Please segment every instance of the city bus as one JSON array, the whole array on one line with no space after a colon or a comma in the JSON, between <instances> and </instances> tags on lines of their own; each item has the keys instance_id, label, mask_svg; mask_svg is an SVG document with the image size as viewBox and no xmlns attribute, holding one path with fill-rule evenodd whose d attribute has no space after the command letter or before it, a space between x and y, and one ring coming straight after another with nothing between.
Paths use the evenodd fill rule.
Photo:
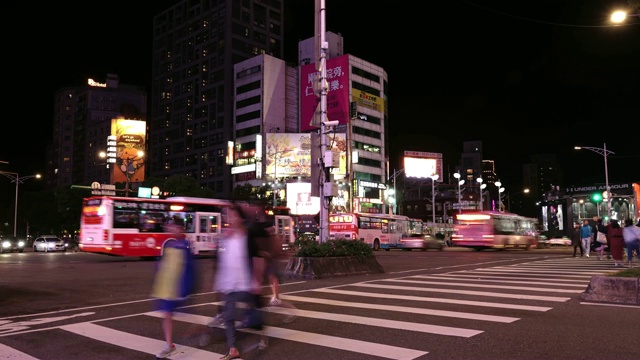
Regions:
<instances>
[{"instance_id":1,"label":"city bus","mask_svg":"<svg viewBox=\"0 0 640 360\"><path fill-rule=\"evenodd\" d=\"M91 196L83 199L78 247L81 251L118 256L150 258L161 256L164 244L173 236L163 229L165 221L175 216L183 218L185 226L184 232L193 254L213 254L217 252L219 238L223 229L222 210L233 203L227 200L187 197L173 197L161 199L109 196Z\"/></svg>"},{"instance_id":2,"label":"city bus","mask_svg":"<svg viewBox=\"0 0 640 360\"><path fill-rule=\"evenodd\" d=\"M413 248L422 247L424 243L423 235L425 230L422 220L410 218L406 216L400 215L365 213L356 213L338 213L330 214L329 219L329 238L333 240L337 239L356 240L361 240L368 244L376 251L383 249L387 251L392 249Z\"/></svg>"},{"instance_id":3,"label":"city bus","mask_svg":"<svg viewBox=\"0 0 640 360\"><path fill-rule=\"evenodd\" d=\"M477 211L456 214L454 222L454 232L452 236L452 241L454 246L471 248L476 250L491 249L520 248L528 250L533 246L537 245L538 232L537 219L506 212Z\"/></svg>"}]
</instances>

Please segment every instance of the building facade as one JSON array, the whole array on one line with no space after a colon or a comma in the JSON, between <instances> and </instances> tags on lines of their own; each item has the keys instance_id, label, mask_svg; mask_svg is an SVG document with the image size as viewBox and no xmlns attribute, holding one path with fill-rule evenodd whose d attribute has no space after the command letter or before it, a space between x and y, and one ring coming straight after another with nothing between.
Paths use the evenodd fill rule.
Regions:
<instances>
[{"instance_id":1,"label":"building facade","mask_svg":"<svg viewBox=\"0 0 640 360\"><path fill-rule=\"evenodd\" d=\"M177 174L191 176L203 187L208 187L221 197L230 197L232 190L232 175L226 158L228 142L234 140L235 109L234 64L264 54L283 59L283 1L262 1L254 0L236 1L228 0L213 2L204 1L182 1L154 17L153 32L151 118L149 125L148 175L164 178Z\"/></svg>"},{"instance_id":2,"label":"building facade","mask_svg":"<svg viewBox=\"0 0 640 360\"><path fill-rule=\"evenodd\" d=\"M45 179L47 189L53 189L64 186L77 185L88 186L93 182L108 183L110 179L104 158L98 155L107 149L107 136L111 134L112 119L121 117L140 120L145 120L147 116L147 91L141 86L121 84L117 74L108 74L104 82L88 79L85 85L60 89L54 95L53 135L48 147Z\"/></svg>"}]
</instances>

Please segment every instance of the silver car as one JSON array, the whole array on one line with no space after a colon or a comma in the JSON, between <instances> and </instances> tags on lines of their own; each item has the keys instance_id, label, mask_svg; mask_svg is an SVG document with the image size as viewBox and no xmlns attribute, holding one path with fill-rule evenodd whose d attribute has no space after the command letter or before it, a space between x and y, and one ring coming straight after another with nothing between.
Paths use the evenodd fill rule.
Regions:
<instances>
[{"instance_id":1,"label":"silver car","mask_svg":"<svg viewBox=\"0 0 640 360\"><path fill-rule=\"evenodd\" d=\"M45 235L36 238L33 243L33 252L47 252L60 251L65 252L66 248L65 244L63 240L54 235Z\"/></svg>"}]
</instances>

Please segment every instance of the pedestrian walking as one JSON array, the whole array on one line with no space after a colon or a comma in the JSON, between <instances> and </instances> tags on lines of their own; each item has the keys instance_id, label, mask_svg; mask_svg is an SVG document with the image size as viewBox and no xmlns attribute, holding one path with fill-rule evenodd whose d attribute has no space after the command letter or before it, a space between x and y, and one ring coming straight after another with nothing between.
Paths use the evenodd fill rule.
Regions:
<instances>
[{"instance_id":1,"label":"pedestrian walking","mask_svg":"<svg viewBox=\"0 0 640 360\"><path fill-rule=\"evenodd\" d=\"M608 227L607 234L608 241L610 244L611 251L611 255L614 260L614 267L622 267L623 261L623 253L624 245L622 229L619 224L617 220L613 219L607 226Z\"/></svg>"},{"instance_id":2,"label":"pedestrian walking","mask_svg":"<svg viewBox=\"0 0 640 360\"><path fill-rule=\"evenodd\" d=\"M221 317L224 324L226 341L229 350L220 360L236 359L240 357L240 352L237 344L235 323L236 317L236 303L245 303L248 308L246 316L252 320L251 327L257 330L262 330L262 322L256 315L258 310L254 308L255 296L260 290L260 283L257 274L262 274L264 267L260 259L252 254L248 233L249 220L241 205L236 204L225 209L226 221L228 227L225 231L224 238L218 253L218 267L216 273L214 290L220 292L224 301Z\"/></svg>"},{"instance_id":3,"label":"pedestrian walking","mask_svg":"<svg viewBox=\"0 0 640 360\"><path fill-rule=\"evenodd\" d=\"M581 242L580 229L581 225L577 221L575 224L574 222L574 227L571 240L572 240L573 252L573 257L577 257L577 251L579 248L580 252L580 257L583 257L584 253Z\"/></svg>"},{"instance_id":4,"label":"pedestrian walking","mask_svg":"<svg viewBox=\"0 0 640 360\"><path fill-rule=\"evenodd\" d=\"M152 287L151 295L155 300L156 309L163 313L162 326L166 347L156 355L156 359L165 359L176 352L176 347L173 341L173 314L176 308L182 304L195 289L195 265L189 244L183 233L184 220L177 215L165 221L164 229L175 237L169 240L164 246L162 257L158 263Z\"/></svg>"},{"instance_id":5,"label":"pedestrian walking","mask_svg":"<svg viewBox=\"0 0 640 360\"><path fill-rule=\"evenodd\" d=\"M624 243L627 253L628 267L631 268L633 267L633 256L634 250L636 253L639 260L640 258L640 227L635 226L630 218L625 220L625 226L622 232Z\"/></svg>"},{"instance_id":6,"label":"pedestrian walking","mask_svg":"<svg viewBox=\"0 0 640 360\"><path fill-rule=\"evenodd\" d=\"M591 241L593 234L592 228L589 224L588 220L584 220L582 225L580 229L580 235L582 248L586 257L590 257L590 249Z\"/></svg>"}]
</instances>

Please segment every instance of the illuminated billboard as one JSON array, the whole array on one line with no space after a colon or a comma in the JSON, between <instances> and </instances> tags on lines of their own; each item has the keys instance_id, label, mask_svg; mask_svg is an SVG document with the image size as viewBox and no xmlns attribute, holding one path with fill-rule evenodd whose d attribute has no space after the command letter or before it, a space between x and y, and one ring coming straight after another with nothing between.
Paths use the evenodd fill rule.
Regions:
<instances>
[{"instance_id":1,"label":"illuminated billboard","mask_svg":"<svg viewBox=\"0 0 640 360\"><path fill-rule=\"evenodd\" d=\"M384 111L384 104L382 98L373 95L357 89L352 89L352 101L357 103L358 105L375 111L382 112Z\"/></svg>"},{"instance_id":2,"label":"illuminated billboard","mask_svg":"<svg viewBox=\"0 0 640 360\"><path fill-rule=\"evenodd\" d=\"M327 121L339 121L339 125L348 123L349 117L349 55L344 55L326 60L326 68L328 90L327 97ZM301 74L300 79L301 108L300 131L304 132L319 128L309 124L312 119L320 101L320 97L316 93L317 84L320 73L316 64L309 64L300 67Z\"/></svg>"},{"instance_id":3,"label":"illuminated billboard","mask_svg":"<svg viewBox=\"0 0 640 360\"><path fill-rule=\"evenodd\" d=\"M319 196L311 197L311 183L306 182L304 183L287 183L286 187L287 201L287 206L290 210L290 213L294 215L311 215L318 214L320 210L320 205Z\"/></svg>"},{"instance_id":4,"label":"illuminated billboard","mask_svg":"<svg viewBox=\"0 0 640 360\"><path fill-rule=\"evenodd\" d=\"M283 177L295 176L310 177L311 173L311 135L308 133L266 133L266 147L264 159L266 165L265 170L265 174L278 178Z\"/></svg>"},{"instance_id":5,"label":"illuminated billboard","mask_svg":"<svg viewBox=\"0 0 640 360\"><path fill-rule=\"evenodd\" d=\"M439 175L438 181L443 182L443 177L442 154L440 153L421 152L413 151L404 151L404 169L406 177L427 178L435 174Z\"/></svg>"},{"instance_id":6,"label":"illuminated billboard","mask_svg":"<svg viewBox=\"0 0 640 360\"><path fill-rule=\"evenodd\" d=\"M112 119L111 128L111 134L116 137L116 161L114 165L111 169L111 183L126 182L140 182L144 181L144 157L146 133L146 122L139 120L131 120L119 118L117 119Z\"/></svg>"}]
</instances>

